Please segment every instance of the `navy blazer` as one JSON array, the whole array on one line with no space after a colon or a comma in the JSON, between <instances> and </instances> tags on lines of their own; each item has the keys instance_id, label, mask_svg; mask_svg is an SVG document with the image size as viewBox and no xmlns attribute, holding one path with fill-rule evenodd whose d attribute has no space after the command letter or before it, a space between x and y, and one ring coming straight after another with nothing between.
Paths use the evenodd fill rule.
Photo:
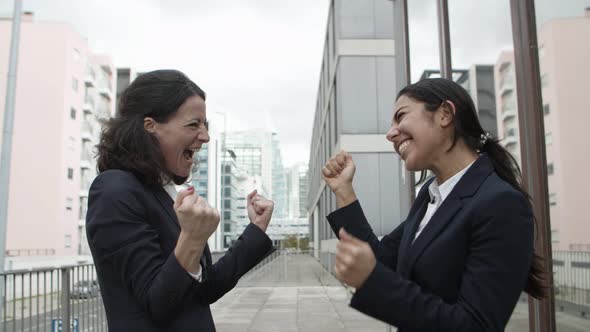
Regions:
<instances>
[{"instance_id":1,"label":"navy blazer","mask_svg":"<svg viewBox=\"0 0 590 332\"><path fill-rule=\"evenodd\" d=\"M147 188L131 173L119 170L108 170L98 175L90 189L86 223L87 237L95 264L110 331L216 331L209 306L236 285L238 279L273 250L271 240L258 226L250 224L237 241L217 263L212 264L209 248L205 248L201 264L204 268L202 282L197 282L181 266L173 253L180 233L180 228L173 206L173 201L163 188Z\"/></svg>"},{"instance_id":2,"label":"navy blazer","mask_svg":"<svg viewBox=\"0 0 590 332\"><path fill-rule=\"evenodd\" d=\"M503 331L525 286L533 255L534 219L530 205L526 198L497 175L487 154L482 154L466 172L413 243L417 228L425 213L429 200L428 187L432 179L422 187L405 221L379 241L368 224L358 201L336 211L327 217L335 234L342 227L358 238L369 243L377 259L376 267L362 286L357 289L351 301L351 306L366 314L398 327L400 331Z\"/></svg>"}]
</instances>

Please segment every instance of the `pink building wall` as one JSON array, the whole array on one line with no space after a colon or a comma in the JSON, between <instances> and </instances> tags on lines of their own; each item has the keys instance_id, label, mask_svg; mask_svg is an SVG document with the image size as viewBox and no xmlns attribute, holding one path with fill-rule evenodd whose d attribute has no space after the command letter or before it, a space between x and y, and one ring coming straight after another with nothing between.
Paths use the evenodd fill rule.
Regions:
<instances>
[{"instance_id":1,"label":"pink building wall","mask_svg":"<svg viewBox=\"0 0 590 332\"><path fill-rule=\"evenodd\" d=\"M553 250L576 250L590 251L590 205L584 202L590 182L585 172L590 162L590 142L585 138L590 117L587 104L589 88L587 78L590 74L590 17L587 10L586 15L578 18L559 19L548 22L539 29L538 40L543 103L547 162L548 170L553 168L553 173L548 175L548 182ZM499 137L504 139L503 144L509 148L513 139L507 137L506 131L507 125L506 116L502 116L503 109L512 108L516 109L516 99L508 101L515 105L506 105L507 99L502 97L505 89L501 85L503 80L511 81L505 75L514 75L514 56L512 51L504 51L498 58L495 70L497 115ZM512 65L512 71L501 71L508 64ZM516 93L516 82L513 88ZM518 138L516 144L519 150Z\"/></svg>"},{"instance_id":2,"label":"pink building wall","mask_svg":"<svg viewBox=\"0 0 590 332\"><path fill-rule=\"evenodd\" d=\"M579 250L590 251L590 206L586 201L587 189L590 185L590 180L585 172L590 164L590 142L585 138L590 120L590 113L588 107L588 100L590 69L590 16L576 18L553 20L541 27L539 34L540 71L543 83L542 92L544 105L549 108L549 114L545 115L545 126L547 146L547 163L553 164L554 174L548 177L550 192L550 202L554 203L551 210L551 217L557 227L560 250Z\"/></svg>"},{"instance_id":3,"label":"pink building wall","mask_svg":"<svg viewBox=\"0 0 590 332\"><path fill-rule=\"evenodd\" d=\"M81 192L80 175L81 128L85 90L84 80L88 65L92 58L87 42L69 24L42 22L35 22L33 18L24 16L22 20L18 63L16 105L14 122L6 244L7 257L42 256L76 256L79 249L80 217L79 213ZM3 119L11 28L11 20L0 20L0 121ZM73 169L73 178L68 180L68 168ZM71 119L71 109L75 109L75 119Z\"/></svg>"}]
</instances>

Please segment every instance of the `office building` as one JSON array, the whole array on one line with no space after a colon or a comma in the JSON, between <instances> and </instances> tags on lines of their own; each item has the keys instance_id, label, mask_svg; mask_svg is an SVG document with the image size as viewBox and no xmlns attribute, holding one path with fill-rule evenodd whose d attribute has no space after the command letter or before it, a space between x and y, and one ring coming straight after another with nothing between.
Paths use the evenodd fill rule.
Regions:
<instances>
[{"instance_id":1,"label":"office building","mask_svg":"<svg viewBox=\"0 0 590 332\"><path fill-rule=\"evenodd\" d=\"M115 70L109 55L96 55L90 48L87 40L70 25L65 23L36 21L32 13L25 13L22 18L17 75L16 104L14 118L6 242L6 269L45 265L76 263L78 255L89 255L84 226L89 186L96 174L95 149L100 131L100 121L109 118L114 112ZM10 45L12 19L0 19L0 45ZM0 54L0 72L8 72L8 48L3 48ZM6 74L0 77L0 91L6 91ZM0 104L5 105L5 94L0 92ZM3 118L4 107L0 111L0 122Z\"/></svg>"}]
</instances>

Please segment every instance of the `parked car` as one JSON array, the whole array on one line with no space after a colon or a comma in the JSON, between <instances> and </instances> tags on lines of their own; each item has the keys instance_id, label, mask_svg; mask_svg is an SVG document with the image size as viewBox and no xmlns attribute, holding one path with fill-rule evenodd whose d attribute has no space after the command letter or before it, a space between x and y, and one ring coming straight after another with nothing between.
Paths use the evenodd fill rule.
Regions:
<instances>
[{"instance_id":1,"label":"parked car","mask_svg":"<svg viewBox=\"0 0 590 332\"><path fill-rule=\"evenodd\" d=\"M95 280L86 280L78 282L74 285L70 294L71 298L81 299L90 298L98 296L100 290L98 282Z\"/></svg>"}]
</instances>

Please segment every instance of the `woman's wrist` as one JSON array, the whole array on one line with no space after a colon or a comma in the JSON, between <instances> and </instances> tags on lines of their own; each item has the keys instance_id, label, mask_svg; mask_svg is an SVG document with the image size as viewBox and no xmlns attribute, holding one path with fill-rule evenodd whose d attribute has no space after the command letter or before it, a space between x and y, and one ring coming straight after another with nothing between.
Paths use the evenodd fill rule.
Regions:
<instances>
[{"instance_id":1,"label":"woman's wrist","mask_svg":"<svg viewBox=\"0 0 590 332\"><path fill-rule=\"evenodd\" d=\"M354 190L352 186L350 186L341 189L335 192L336 198L337 207L340 208L344 207L351 204L352 203L357 200L357 197Z\"/></svg>"},{"instance_id":2,"label":"woman's wrist","mask_svg":"<svg viewBox=\"0 0 590 332\"><path fill-rule=\"evenodd\" d=\"M206 241L193 240L192 238L185 233L181 231L180 235L175 248L174 251L175 256L180 265L188 272L193 273L197 273L199 266L199 262L206 244Z\"/></svg>"}]
</instances>

